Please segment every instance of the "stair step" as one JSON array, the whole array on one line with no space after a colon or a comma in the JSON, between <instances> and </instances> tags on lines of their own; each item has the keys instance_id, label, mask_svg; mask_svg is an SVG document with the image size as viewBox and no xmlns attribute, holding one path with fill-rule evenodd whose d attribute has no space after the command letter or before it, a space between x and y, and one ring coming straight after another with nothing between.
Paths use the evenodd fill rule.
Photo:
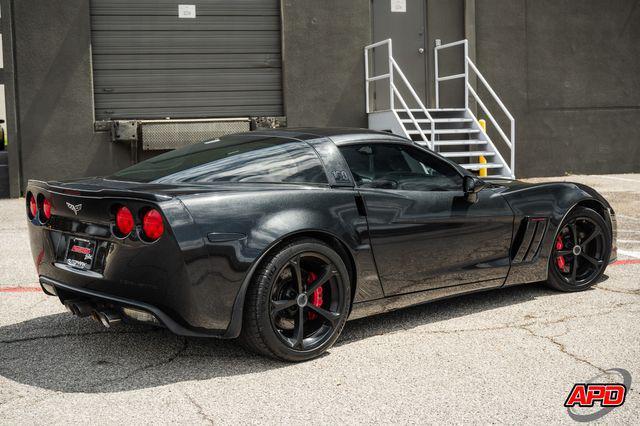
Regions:
<instances>
[{"instance_id":1,"label":"stair step","mask_svg":"<svg viewBox=\"0 0 640 426\"><path fill-rule=\"evenodd\" d=\"M468 145L474 145L487 144L487 142L482 140L472 139L468 139L470 140L454 140L440 141L436 141L434 142L434 146L447 146Z\"/></svg>"},{"instance_id":2,"label":"stair step","mask_svg":"<svg viewBox=\"0 0 640 426\"><path fill-rule=\"evenodd\" d=\"M455 112L466 111L466 109L464 108L427 108L427 111L431 113L432 112ZM411 112L421 112L424 110L420 109L410 109ZM404 110L396 110L399 112L404 112Z\"/></svg>"},{"instance_id":3,"label":"stair step","mask_svg":"<svg viewBox=\"0 0 640 426\"><path fill-rule=\"evenodd\" d=\"M476 171L482 168L491 169L503 168L503 165L498 163L470 163L468 164L458 164L462 167L469 170L476 170Z\"/></svg>"},{"instance_id":4,"label":"stair step","mask_svg":"<svg viewBox=\"0 0 640 426\"><path fill-rule=\"evenodd\" d=\"M436 123L452 123L471 122L474 120L470 118L436 118L432 120ZM428 123L431 121L428 119L418 118L420 119L416 119L416 122L421 123ZM404 124L405 123L413 124L413 121L410 119L403 119L401 120Z\"/></svg>"},{"instance_id":5,"label":"stair step","mask_svg":"<svg viewBox=\"0 0 640 426\"><path fill-rule=\"evenodd\" d=\"M444 157L464 157L491 156L495 156L495 153L491 151L458 151L456 152L440 152L440 154Z\"/></svg>"},{"instance_id":6,"label":"stair step","mask_svg":"<svg viewBox=\"0 0 640 426\"><path fill-rule=\"evenodd\" d=\"M433 132L436 134L463 134L476 133L480 133L480 129L437 129ZM420 130L407 130L407 134L412 135L420 135ZM423 128L423 132L427 134L432 132L429 130L424 130Z\"/></svg>"}]
</instances>

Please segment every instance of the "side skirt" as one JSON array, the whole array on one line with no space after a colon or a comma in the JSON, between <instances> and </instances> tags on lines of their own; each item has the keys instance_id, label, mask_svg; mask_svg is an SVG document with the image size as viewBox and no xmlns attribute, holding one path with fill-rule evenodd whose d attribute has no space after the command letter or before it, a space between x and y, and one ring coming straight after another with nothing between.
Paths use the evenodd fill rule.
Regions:
<instances>
[{"instance_id":1,"label":"side skirt","mask_svg":"<svg viewBox=\"0 0 640 426\"><path fill-rule=\"evenodd\" d=\"M348 320L352 320L388 312L407 307L466 294L494 289L501 288L506 279L502 278L498 279L478 282L455 286L441 288L388 297L360 303L354 303Z\"/></svg>"}]
</instances>

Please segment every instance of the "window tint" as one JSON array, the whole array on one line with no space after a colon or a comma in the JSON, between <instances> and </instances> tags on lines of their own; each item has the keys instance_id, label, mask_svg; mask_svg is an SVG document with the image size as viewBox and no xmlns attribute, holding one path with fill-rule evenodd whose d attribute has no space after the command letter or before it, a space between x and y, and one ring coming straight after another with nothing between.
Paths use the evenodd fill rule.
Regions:
<instances>
[{"instance_id":1,"label":"window tint","mask_svg":"<svg viewBox=\"0 0 640 426\"><path fill-rule=\"evenodd\" d=\"M113 178L121 180L158 183L198 183L231 182L292 183L327 183L326 174L314 150L304 142L257 136L252 138L245 136L227 136L219 140L196 144L157 156L116 173Z\"/></svg>"},{"instance_id":2,"label":"window tint","mask_svg":"<svg viewBox=\"0 0 640 426\"><path fill-rule=\"evenodd\" d=\"M452 166L434 156L408 145L388 144L356 144L358 145L341 146L340 150L347 162L358 186L363 187L408 190L439 191L462 190L462 177Z\"/></svg>"}]
</instances>

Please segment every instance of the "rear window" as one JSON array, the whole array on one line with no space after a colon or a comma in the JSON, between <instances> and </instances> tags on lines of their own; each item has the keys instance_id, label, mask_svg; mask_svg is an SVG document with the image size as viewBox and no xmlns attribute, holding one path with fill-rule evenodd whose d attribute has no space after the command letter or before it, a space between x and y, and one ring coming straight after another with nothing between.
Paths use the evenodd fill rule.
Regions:
<instances>
[{"instance_id":1,"label":"rear window","mask_svg":"<svg viewBox=\"0 0 640 426\"><path fill-rule=\"evenodd\" d=\"M160 155L132 166L116 173L112 178L120 180L155 183L190 183L241 182L278 183L328 183L325 172L315 151L305 142L262 136L232 135L218 140L196 144Z\"/></svg>"}]
</instances>

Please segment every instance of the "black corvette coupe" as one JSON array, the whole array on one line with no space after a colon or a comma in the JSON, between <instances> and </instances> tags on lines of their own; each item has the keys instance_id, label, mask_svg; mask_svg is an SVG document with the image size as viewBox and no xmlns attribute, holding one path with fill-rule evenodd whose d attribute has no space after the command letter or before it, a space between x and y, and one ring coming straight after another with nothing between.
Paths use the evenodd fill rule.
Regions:
<instances>
[{"instance_id":1,"label":"black corvette coupe","mask_svg":"<svg viewBox=\"0 0 640 426\"><path fill-rule=\"evenodd\" d=\"M29 181L26 202L31 247L44 293L55 295L77 316L92 316L107 326L123 321L158 324L180 335L237 338L253 351L292 362L310 359L323 353L336 341L348 318L353 319L455 295L538 281L562 291L582 291L597 282L609 262L616 258L616 220L610 204L592 188L572 183L525 184L517 181L481 180L448 160L395 135L362 130L336 129L287 129L236 134L159 155L104 178L88 178L67 182Z\"/></svg>"}]
</instances>

